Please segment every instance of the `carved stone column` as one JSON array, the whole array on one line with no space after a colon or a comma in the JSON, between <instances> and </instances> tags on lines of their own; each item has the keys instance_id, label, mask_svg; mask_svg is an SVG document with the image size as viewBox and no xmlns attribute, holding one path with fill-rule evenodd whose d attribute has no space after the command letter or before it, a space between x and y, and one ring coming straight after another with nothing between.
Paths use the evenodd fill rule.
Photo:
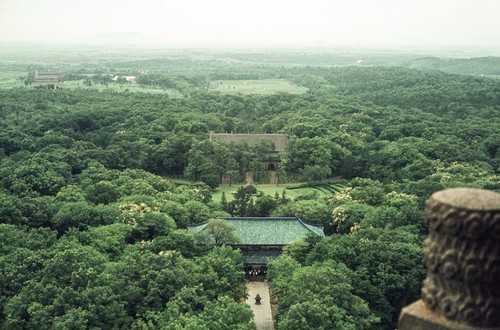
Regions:
<instances>
[{"instance_id":1,"label":"carved stone column","mask_svg":"<svg viewBox=\"0 0 500 330\"><path fill-rule=\"evenodd\" d=\"M441 191L436 193L426 202L426 219L429 229L429 235L424 244L424 259L427 269L427 276L423 284L421 300L403 309L400 316L399 330L412 329L500 329L500 194L485 190L461 188Z\"/></svg>"}]
</instances>

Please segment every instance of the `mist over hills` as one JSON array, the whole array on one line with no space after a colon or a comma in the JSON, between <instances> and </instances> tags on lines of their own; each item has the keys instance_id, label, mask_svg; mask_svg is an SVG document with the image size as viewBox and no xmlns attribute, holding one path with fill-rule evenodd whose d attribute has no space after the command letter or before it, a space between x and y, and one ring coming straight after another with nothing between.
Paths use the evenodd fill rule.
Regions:
<instances>
[{"instance_id":1,"label":"mist over hills","mask_svg":"<svg viewBox=\"0 0 500 330\"><path fill-rule=\"evenodd\" d=\"M447 58L427 57L409 61L403 64L405 67L414 69L425 70L437 70L449 73L464 75L496 76L500 75L500 57L488 56L490 57L464 58Z\"/></svg>"},{"instance_id":2,"label":"mist over hills","mask_svg":"<svg viewBox=\"0 0 500 330\"><path fill-rule=\"evenodd\" d=\"M149 44L154 44L155 40L149 36L142 33L136 32L118 32L114 33L101 33L95 34L82 38L70 41L77 44L100 45L112 45L116 46L120 45L122 46L126 45L131 46L143 46Z\"/></svg>"}]
</instances>

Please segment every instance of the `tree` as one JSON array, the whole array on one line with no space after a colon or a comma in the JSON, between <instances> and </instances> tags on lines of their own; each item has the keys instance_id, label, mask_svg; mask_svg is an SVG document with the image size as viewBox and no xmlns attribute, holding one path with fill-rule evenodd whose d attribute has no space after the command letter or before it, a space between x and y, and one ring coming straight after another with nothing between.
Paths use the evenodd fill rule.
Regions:
<instances>
[{"instance_id":1,"label":"tree","mask_svg":"<svg viewBox=\"0 0 500 330\"><path fill-rule=\"evenodd\" d=\"M207 326L212 329L229 330L237 329L244 330L255 330L256 328L253 319L253 314L248 305L242 303L238 303L229 297L223 296L218 298L215 302L208 301L203 311L199 316L199 320L194 323L203 327ZM190 328L188 323L187 328Z\"/></svg>"},{"instance_id":2,"label":"tree","mask_svg":"<svg viewBox=\"0 0 500 330\"><path fill-rule=\"evenodd\" d=\"M159 253L162 251L171 251L173 250L178 251L186 258L191 258L197 255L201 252L197 246L193 234L189 233L185 230L176 230L171 232L166 236L156 237L149 247L154 253Z\"/></svg>"},{"instance_id":3,"label":"tree","mask_svg":"<svg viewBox=\"0 0 500 330\"><path fill-rule=\"evenodd\" d=\"M418 298L425 270L421 261L422 255L422 238L416 233L409 230L405 227L393 229L385 228L368 228L364 230L362 226L354 235L340 235L336 234L318 241L307 256L306 264L313 265L319 262L328 262L332 260L343 263L354 272L351 276L354 293L365 300L369 305L371 311L381 319L380 329L394 329L401 308Z\"/></svg>"},{"instance_id":4,"label":"tree","mask_svg":"<svg viewBox=\"0 0 500 330\"><path fill-rule=\"evenodd\" d=\"M196 259L197 263L201 267L198 280L202 284L205 289L207 297L212 301L222 293L237 301L246 294L246 290L244 283L244 277L243 262L240 250L224 245L215 247L202 257Z\"/></svg>"},{"instance_id":5,"label":"tree","mask_svg":"<svg viewBox=\"0 0 500 330\"><path fill-rule=\"evenodd\" d=\"M256 193L256 188L252 185L245 186L241 186L236 189L233 193L233 200L228 203L228 209L233 216L245 216L247 213L247 209L251 200L252 194Z\"/></svg>"},{"instance_id":6,"label":"tree","mask_svg":"<svg viewBox=\"0 0 500 330\"><path fill-rule=\"evenodd\" d=\"M167 235L176 228L175 221L169 216L165 214L155 211L147 212L142 215L142 217L137 217L135 224L133 227L132 237L134 241L147 240L151 240L158 236L165 236Z\"/></svg>"},{"instance_id":7,"label":"tree","mask_svg":"<svg viewBox=\"0 0 500 330\"><path fill-rule=\"evenodd\" d=\"M188 163L184 171L184 175L193 179L196 181L202 181L209 185L212 189L219 185L221 177L220 176L221 170L217 164L215 163L214 148L210 141L203 141L191 148L188 153Z\"/></svg>"},{"instance_id":8,"label":"tree","mask_svg":"<svg viewBox=\"0 0 500 330\"><path fill-rule=\"evenodd\" d=\"M294 215L307 222L316 224L320 224L326 226L331 223L331 209L324 201L320 200L301 200L296 202L291 205Z\"/></svg>"},{"instance_id":9,"label":"tree","mask_svg":"<svg viewBox=\"0 0 500 330\"><path fill-rule=\"evenodd\" d=\"M124 327L130 322L119 296L119 291L113 291L110 286L114 278L105 272L107 261L106 257L93 248L79 244L73 240L61 241L53 247L51 255L42 260L43 266L40 270L40 275L26 282L20 292L5 305L6 317L5 323L7 327L48 328L71 326L81 326L101 328L119 328Z\"/></svg>"},{"instance_id":10,"label":"tree","mask_svg":"<svg viewBox=\"0 0 500 330\"><path fill-rule=\"evenodd\" d=\"M302 265L306 264L307 257L318 241L322 239L322 238L314 234L309 234L303 238L296 241L288 245L284 249L284 255L292 257L294 260L298 261Z\"/></svg>"},{"instance_id":11,"label":"tree","mask_svg":"<svg viewBox=\"0 0 500 330\"><path fill-rule=\"evenodd\" d=\"M57 201L64 202L83 202L86 200L85 197L83 190L78 186L71 184L61 188L61 190L57 193L55 197Z\"/></svg>"},{"instance_id":12,"label":"tree","mask_svg":"<svg viewBox=\"0 0 500 330\"><path fill-rule=\"evenodd\" d=\"M271 263L269 275L273 281L273 287L278 297L278 302L280 310L280 325L287 329L369 329L378 322L378 318L371 313L366 302L361 298L353 293L353 288L351 280L353 274L344 264L331 261L306 267L298 267L292 270L292 274L284 277L279 275L280 269L274 269L275 262Z\"/></svg>"},{"instance_id":13,"label":"tree","mask_svg":"<svg viewBox=\"0 0 500 330\"><path fill-rule=\"evenodd\" d=\"M210 219L207 226L205 230L213 239L215 245L233 244L239 242L240 240L236 234L236 230L235 226L222 219Z\"/></svg>"},{"instance_id":14,"label":"tree","mask_svg":"<svg viewBox=\"0 0 500 330\"><path fill-rule=\"evenodd\" d=\"M178 223L179 227L183 226L187 224L193 224L202 223L208 220L211 216L211 212L210 208L206 205L196 200L192 200L185 203L184 207L186 210L186 217L187 223Z\"/></svg>"},{"instance_id":15,"label":"tree","mask_svg":"<svg viewBox=\"0 0 500 330\"><path fill-rule=\"evenodd\" d=\"M25 197L22 199L23 205L23 216L29 219L28 226L32 228L47 227L47 228L51 227L51 223L54 216L60 208L60 203L58 203L55 197L51 196L42 196L38 197Z\"/></svg>"},{"instance_id":16,"label":"tree","mask_svg":"<svg viewBox=\"0 0 500 330\"><path fill-rule=\"evenodd\" d=\"M126 246L127 242L131 242L132 233L133 229L129 225L118 223L106 225L91 228L87 231L81 234L80 239L83 242L93 247L101 253L107 255L110 259L115 260L121 256Z\"/></svg>"},{"instance_id":17,"label":"tree","mask_svg":"<svg viewBox=\"0 0 500 330\"><path fill-rule=\"evenodd\" d=\"M201 201L206 204L210 202L212 199L212 188L207 184L203 182L197 182L190 185L196 193L202 196Z\"/></svg>"},{"instance_id":18,"label":"tree","mask_svg":"<svg viewBox=\"0 0 500 330\"><path fill-rule=\"evenodd\" d=\"M9 176L8 186L10 190L19 195L29 196L34 194L47 195L56 195L61 188L66 185L68 180L71 175L70 166L64 162L56 160L49 160L40 154L38 154L17 165Z\"/></svg>"},{"instance_id":19,"label":"tree","mask_svg":"<svg viewBox=\"0 0 500 330\"><path fill-rule=\"evenodd\" d=\"M331 171L330 167L326 167L318 165L305 165L303 169L301 170L301 174L302 180L309 182L318 182L326 178L330 175L331 175Z\"/></svg>"},{"instance_id":20,"label":"tree","mask_svg":"<svg viewBox=\"0 0 500 330\"><path fill-rule=\"evenodd\" d=\"M331 166L332 160L332 155L331 151L333 146L332 143L323 137L305 138L301 138L291 137L289 140L285 164L286 164L288 173L297 173L306 170L306 174L311 175L315 178L318 177L322 178L331 174L332 172ZM319 174L314 174L317 169Z\"/></svg>"},{"instance_id":21,"label":"tree","mask_svg":"<svg viewBox=\"0 0 500 330\"><path fill-rule=\"evenodd\" d=\"M160 207L160 211L167 214L174 219L175 222L178 227L182 227L190 223L189 215L187 209L180 203L172 200L164 201Z\"/></svg>"},{"instance_id":22,"label":"tree","mask_svg":"<svg viewBox=\"0 0 500 330\"><path fill-rule=\"evenodd\" d=\"M255 202L255 216L260 217L268 217L274 210L277 206L278 205L278 201L274 198L268 195L263 195L259 197L258 197Z\"/></svg>"},{"instance_id":23,"label":"tree","mask_svg":"<svg viewBox=\"0 0 500 330\"><path fill-rule=\"evenodd\" d=\"M165 310L154 319L149 322L155 323L154 328L171 329L213 329L230 330L234 329L247 330L255 330L256 328L252 320L253 314L247 304L239 303L226 296L219 296L215 301L208 301L203 294L203 290L199 287L191 288L183 287L167 305Z\"/></svg>"},{"instance_id":24,"label":"tree","mask_svg":"<svg viewBox=\"0 0 500 330\"><path fill-rule=\"evenodd\" d=\"M228 204L225 194L225 193L223 190L220 203L221 205L222 210L228 212Z\"/></svg>"},{"instance_id":25,"label":"tree","mask_svg":"<svg viewBox=\"0 0 500 330\"><path fill-rule=\"evenodd\" d=\"M23 216L22 207L22 202L19 198L5 194L0 191L0 223L12 224L19 226L28 223L28 219Z\"/></svg>"},{"instance_id":26,"label":"tree","mask_svg":"<svg viewBox=\"0 0 500 330\"><path fill-rule=\"evenodd\" d=\"M107 204L118 201L120 194L118 187L113 183L109 181L100 181L87 188L86 195L87 200L95 204Z\"/></svg>"},{"instance_id":27,"label":"tree","mask_svg":"<svg viewBox=\"0 0 500 330\"><path fill-rule=\"evenodd\" d=\"M352 232L351 230L356 226L362 223L364 227L365 225L364 220L368 213L374 212L374 208L368 205L361 203L351 201L347 201L336 207L332 211L332 225L334 226L337 233L348 234Z\"/></svg>"},{"instance_id":28,"label":"tree","mask_svg":"<svg viewBox=\"0 0 500 330\"><path fill-rule=\"evenodd\" d=\"M378 181L362 178L355 178L350 183L353 189L350 192L352 199L374 206L378 206L382 203L385 192L382 184Z\"/></svg>"},{"instance_id":29,"label":"tree","mask_svg":"<svg viewBox=\"0 0 500 330\"><path fill-rule=\"evenodd\" d=\"M86 202L76 202L74 203L67 203L63 204L54 216L52 220L52 225L59 233L61 235L69 229L72 228L76 228L80 230L85 230L92 226L103 225L100 221L99 214L95 208Z\"/></svg>"}]
</instances>

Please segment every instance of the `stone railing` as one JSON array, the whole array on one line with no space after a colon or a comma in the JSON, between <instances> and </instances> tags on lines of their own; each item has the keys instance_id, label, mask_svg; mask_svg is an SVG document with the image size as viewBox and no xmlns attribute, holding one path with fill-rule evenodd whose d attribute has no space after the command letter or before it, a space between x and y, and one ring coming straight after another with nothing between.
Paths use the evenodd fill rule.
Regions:
<instances>
[{"instance_id":1,"label":"stone railing","mask_svg":"<svg viewBox=\"0 0 500 330\"><path fill-rule=\"evenodd\" d=\"M421 299L403 309L400 316L398 330L440 329L500 329L500 194L485 190L461 188L441 191L436 193L426 202L426 219L429 229L429 236L425 242L424 251L424 259L427 269L427 275L423 285Z\"/></svg>"}]
</instances>

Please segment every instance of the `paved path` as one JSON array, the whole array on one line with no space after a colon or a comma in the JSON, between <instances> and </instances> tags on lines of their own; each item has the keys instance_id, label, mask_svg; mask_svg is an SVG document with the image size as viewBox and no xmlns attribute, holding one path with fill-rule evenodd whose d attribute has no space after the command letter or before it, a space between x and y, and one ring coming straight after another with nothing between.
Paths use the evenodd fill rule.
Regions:
<instances>
[{"instance_id":1,"label":"paved path","mask_svg":"<svg viewBox=\"0 0 500 330\"><path fill-rule=\"evenodd\" d=\"M270 302L269 289L267 282L253 281L255 282L247 282L246 285L249 296L245 303L249 304L254 314L254 320L256 324L258 330L273 330L274 328L271 311L271 306ZM256 305L254 297L258 294L261 296L262 300L260 305Z\"/></svg>"}]
</instances>

